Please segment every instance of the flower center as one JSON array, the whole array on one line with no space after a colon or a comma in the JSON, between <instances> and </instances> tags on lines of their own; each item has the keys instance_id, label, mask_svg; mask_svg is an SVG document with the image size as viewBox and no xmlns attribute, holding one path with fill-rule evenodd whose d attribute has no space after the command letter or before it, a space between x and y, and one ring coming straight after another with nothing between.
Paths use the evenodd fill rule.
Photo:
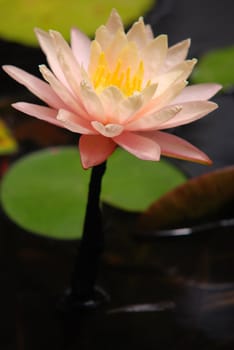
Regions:
<instances>
[{"instance_id":1,"label":"flower center","mask_svg":"<svg viewBox=\"0 0 234 350\"><path fill-rule=\"evenodd\" d=\"M108 63L105 56L105 52L101 52L96 70L93 75L92 79L94 87L98 93L104 89L110 86L115 86L121 90L126 96L131 96L134 92L138 92L142 90L142 85L144 74L144 64L142 60L140 61L135 73L133 73L131 67L126 67L128 68L123 67L123 63L119 58L114 69L110 70Z\"/></svg>"}]
</instances>

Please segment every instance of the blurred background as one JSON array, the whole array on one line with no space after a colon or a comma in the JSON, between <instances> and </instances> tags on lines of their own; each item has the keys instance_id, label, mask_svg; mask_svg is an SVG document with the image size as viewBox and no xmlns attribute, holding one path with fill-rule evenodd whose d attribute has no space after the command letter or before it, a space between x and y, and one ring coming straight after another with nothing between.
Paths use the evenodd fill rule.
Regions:
<instances>
[{"instance_id":1,"label":"blurred background","mask_svg":"<svg viewBox=\"0 0 234 350\"><path fill-rule=\"evenodd\" d=\"M114 185L122 197L120 205L113 192L110 202L104 206L105 229L107 234L105 251L102 260L99 282L111 296L111 302L100 309L84 315L69 315L59 312L57 306L59 298L68 286L79 241L78 237L67 238L65 232L63 237L44 233L41 235L17 224L6 213L5 201L1 194L0 231L0 311L0 347L5 350L70 349L116 349L120 347L128 349L234 349L234 271L233 235L234 153L234 2L230 0L136 0L132 1L116 0L39 0L0 0L0 65L12 64L39 76L38 65L46 62L33 33L34 27L59 30L69 42L70 27L77 26L93 39L96 27L105 22L113 6L119 11L127 28L140 16L144 16L145 22L151 24L155 35L167 33L170 46L186 38L191 38L190 58L198 57L198 63L190 79L190 83L216 82L223 85L222 91L213 99L221 107L196 123L174 129L170 131L186 139L207 153L213 161L213 165L209 167L176 160L163 162L152 175L152 168L144 171L142 163L132 163L132 173L124 174L126 183L124 190L110 182L109 191ZM11 103L18 101L33 101L34 97L0 70L0 191L5 195L10 186L16 192L28 183L28 179L37 174L27 164L27 175L21 175L22 182L17 182L17 171L12 182L8 182L8 173L16 163L33 152L59 146L77 146L77 135L21 114L11 109ZM173 191L153 212L153 220L145 231L135 230L152 200L147 199L148 193L154 191L156 200L168 191ZM182 207L178 222L172 222L168 206L172 211ZM116 177L120 177L126 167L115 162ZM142 182L148 184L147 190L139 185L139 168L142 172ZM139 196L130 203L125 197L132 197L135 191ZM85 206L85 190L82 199L76 205ZM81 179L81 183L86 189L88 179ZM161 228L157 223L157 217L163 217ZM129 182L134 184L132 192L125 192L130 187ZM175 189L181 184L185 185L182 192ZM23 207L24 197L19 202L19 207ZM128 157L123 164L130 164ZM184 214L189 219L184 222ZM133 189L142 187L142 191Z\"/></svg>"}]
</instances>

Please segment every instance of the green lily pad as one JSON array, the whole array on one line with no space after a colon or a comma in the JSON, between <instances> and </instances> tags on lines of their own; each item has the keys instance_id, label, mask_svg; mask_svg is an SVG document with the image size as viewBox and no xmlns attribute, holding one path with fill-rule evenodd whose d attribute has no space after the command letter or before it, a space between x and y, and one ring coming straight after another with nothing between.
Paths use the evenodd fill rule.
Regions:
<instances>
[{"instance_id":1,"label":"green lily pad","mask_svg":"<svg viewBox=\"0 0 234 350\"><path fill-rule=\"evenodd\" d=\"M108 161L107 171L104 177L102 193L102 200L108 203L126 210L139 211L145 210L153 201L169 190L186 181L185 175L177 168L167 161L163 160L156 162L143 161L120 149L118 149L110 158Z\"/></svg>"},{"instance_id":2,"label":"green lily pad","mask_svg":"<svg viewBox=\"0 0 234 350\"><path fill-rule=\"evenodd\" d=\"M3 207L8 216L21 227L34 233L58 239L73 239L81 237L90 175L90 170L85 170L81 167L78 150L74 147L61 147L39 151L20 159L10 169L3 179L1 190L1 198ZM185 181L185 176L176 168L169 163L163 160L159 162L144 162L119 149L108 159L107 170L103 179L102 200L124 209L133 210L142 210L147 208L149 204L164 193Z\"/></svg>"},{"instance_id":3,"label":"green lily pad","mask_svg":"<svg viewBox=\"0 0 234 350\"><path fill-rule=\"evenodd\" d=\"M228 88L234 84L234 71L233 67L234 57L234 46L220 49L208 53L203 56L198 62L197 66L194 71L192 78L193 83L197 83L214 82L222 84L224 88Z\"/></svg>"},{"instance_id":4,"label":"green lily pad","mask_svg":"<svg viewBox=\"0 0 234 350\"><path fill-rule=\"evenodd\" d=\"M112 8L116 8L122 17L125 24L128 24L140 16L144 15L155 2L155 0L136 0L132 1L120 0L105 1L101 0L71 0L67 1L61 0L36 0L32 1L24 0L1 0L1 9L0 36L6 39L34 45L37 43L33 30L34 27L39 27L46 30L51 29L60 31L68 39L71 26L77 26L88 35L93 35L97 27L106 22Z\"/></svg>"},{"instance_id":5,"label":"green lily pad","mask_svg":"<svg viewBox=\"0 0 234 350\"><path fill-rule=\"evenodd\" d=\"M4 209L9 217L21 227L30 231L36 233L57 238L77 238L81 233L88 187L89 176L88 172L81 171L80 167L78 150L70 149L51 149L34 153L21 159L14 164L4 178L1 189L1 197Z\"/></svg>"}]
</instances>

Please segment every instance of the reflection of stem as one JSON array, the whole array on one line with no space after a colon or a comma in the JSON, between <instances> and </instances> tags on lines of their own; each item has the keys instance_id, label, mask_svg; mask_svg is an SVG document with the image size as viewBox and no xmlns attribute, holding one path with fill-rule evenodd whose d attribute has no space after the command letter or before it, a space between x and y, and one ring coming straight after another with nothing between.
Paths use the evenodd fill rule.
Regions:
<instances>
[{"instance_id":1,"label":"reflection of stem","mask_svg":"<svg viewBox=\"0 0 234 350\"><path fill-rule=\"evenodd\" d=\"M104 237L102 227L102 220L100 208L100 199L101 183L106 167L106 162L103 163L92 168L91 178L90 180L88 198L83 233L79 249L79 253L76 259L71 288L71 293L77 300L79 302L90 300L94 298L95 284L98 270L100 255L103 249L104 241Z\"/></svg>"}]
</instances>

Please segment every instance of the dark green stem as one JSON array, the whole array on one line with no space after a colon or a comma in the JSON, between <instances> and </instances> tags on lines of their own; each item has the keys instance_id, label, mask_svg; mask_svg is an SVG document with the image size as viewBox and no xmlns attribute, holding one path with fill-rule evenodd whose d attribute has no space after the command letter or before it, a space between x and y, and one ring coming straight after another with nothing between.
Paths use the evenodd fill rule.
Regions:
<instances>
[{"instance_id":1,"label":"dark green stem","mask_svg":"<svg viewBox=\"0 0 234 350\"><path fill-rule=\"evenodd\" d=\"M71 294L78 302L85 302L94 298L95 292L95 287L98 271L101 252L102 254L104 243L104 237L102 223L102 216L100 208L100 195L102 178L105 172L106 166L106 162L103 163L92 168L91 178L90 180L88 198L82 238L80 243L78 255L75 264L74 272L72 277Z\"/></svg>"}]
</instances>

